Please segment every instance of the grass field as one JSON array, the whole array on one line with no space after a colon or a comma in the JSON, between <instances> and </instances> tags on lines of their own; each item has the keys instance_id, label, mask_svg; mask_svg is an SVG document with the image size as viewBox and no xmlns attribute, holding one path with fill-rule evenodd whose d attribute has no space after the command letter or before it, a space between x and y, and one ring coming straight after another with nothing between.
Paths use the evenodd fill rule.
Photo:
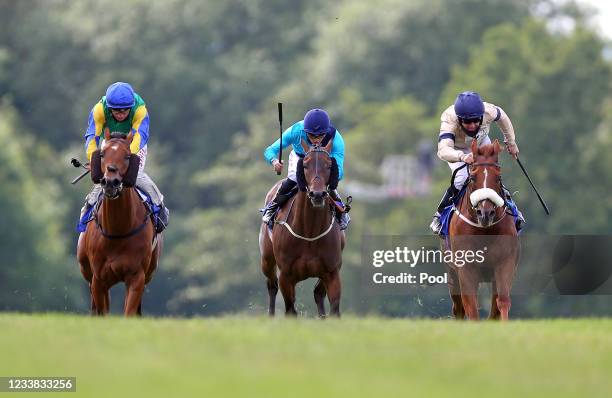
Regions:
<instances>
[{"instance_id":1,"label":"grass field","mask_svg":"<svg viewBox=\"0 0 612 398\"><path fill-rule=\"evenodd\" d=\"M340 321L330 320L236 317L188 319L156 318L133 319L111 318L102 319L78 316L0 314L0 376L77 376L77 392L64 394L68 396L115 397L183 397L190 396L213 397L396 397L400 396L423 397L608 397L612 395L612 319L516 321L505 324L487 322L473 323L447 321L345 317Z\"/></svg>"}]
</instances>

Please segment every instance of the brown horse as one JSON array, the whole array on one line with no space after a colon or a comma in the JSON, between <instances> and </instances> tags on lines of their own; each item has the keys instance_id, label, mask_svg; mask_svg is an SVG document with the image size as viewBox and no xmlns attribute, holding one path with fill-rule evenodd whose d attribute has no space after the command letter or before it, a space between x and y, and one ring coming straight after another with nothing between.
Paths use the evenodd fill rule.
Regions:
<instances>
[{"instance_id":1,"label":"brown horse","mask_svg":"<svg viewBox=\"0 0 612 398\"><path fill-rule=\"evenodd\" d=\"M302 141L305 156L303 160L303 173L304 185L292 200L279 211L272 231L270 232L266 224L262 224L259 236L262 270L267 279L267 286L269 294L269 314L274 316L276 296L279 286L285 302L286 314L296 317L295 300L295 285L299 282L311 277L317 277L318 281L314 289L314 297L320 318L326 315L324 301L327 294L330 304L330 314L340 317L341 282L339 273L342 263L342 252L345 242L345 235L336 222L331 200L327 191L333 162L329 153L331 149L332 140L323 148L316 146L311 149ZM266 196L266 204L273 199L276 191L282 181L278 181ZM277 279L277 266L280 272Z\"/></svg>"},{"instance_id":2,"label":"brown horse","mask_svg":"<svg viewBox=\"0 0 612 398\"><path fill-rule=\"evenodd\" d=\"M471 165L467 189L449 225L449 243L451 252L483 250L482 262L472 262L458 266L456 262L448 264L449 288L453 304L452 312L456 319L463 319L467 315L468 319L475 320L479 318L477 292L480 282L492 282L491 310L488 318L507 320L511 304L510 292L520 253L520 244L513 217L507 213L501 181L501 170L497 160L501 149L499 142L478 147L475 139L471 148L475 162Z\"/></svg>"},{"instance_id":3,"label":"brown horse","mask_svg":"<svg viewBox=\"0 0 612 398\"><path fill-rule=\"evenodd\" d=\"M110 302L109 289L117 283L124 282L126 286L126 295L124 303L124 315L141 315L141 301L145 286L151 279L161 254L162 236L158 235L154 243L155 229L146 208L134 188L139 168L139 159L137 155L132 154L129 147L133 137L131 132L126 138L112 138L107 130L105 134L105 145L93 154L91 164L91 175L93 182L101 184L104 196L103 200L95 215L95 220L89 223L86 230L79 238L77 249L77 258L80 264L82 274L89 284L91 296L91 314L103 315L108 313Z\"/></svg>"}]
</instances>

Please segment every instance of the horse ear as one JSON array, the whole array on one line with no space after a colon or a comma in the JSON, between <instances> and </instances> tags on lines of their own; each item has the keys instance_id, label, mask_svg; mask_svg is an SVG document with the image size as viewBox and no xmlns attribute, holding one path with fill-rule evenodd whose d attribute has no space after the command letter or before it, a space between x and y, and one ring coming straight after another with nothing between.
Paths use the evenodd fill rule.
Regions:
<instances>
[{"instance_id":1,"label":"horse ear","mask_svg":"<svg viewBox=\"0 0 612 398\"><path fill-rule=\"evenodd\" d=\"M132 129L128 135L127 135L125 139L127 140L128 145L132 145L131 144L134 136L133 131Z\"/></svg>"},{"instance_id":2,"label":"horse ear","mask_svg":"<svg viewBox=\"0 0 612 398\"><path fill-rule=\"evenodd\" d=\"M92 153L90 164L90 174L93 184L99 184L103 176L101 164L101 153L99 149Z\"/></svg>"},{"instance_id":3,"label":"horse ear","mask_svg":"<svg viewBox=\"0 0 612 398\"><path fill-rule=\"evenodd\" d=\"M493 143L494 153L495 154L497 154L501 152L501 147L499 142L498 139L495 139Z\"/></svg>"},{"instance_id":4,"label":"horse ear","mask_svg":"<svg viewBox=\"0 0 612 398\"><path fill-rule=\"evenodd\" d=\"M478 144L476 139L473 139L472 142L471 146L471 150L474 156L476 156L478 153Z\"/></svg>"},{"instance_id":5,"label":"horse ear","mask_svg":"<svg viewBox=\"0 0 612 398\"><path fill-rule=\"evenodd\" d=\"M111 138L111 136L110 131L108 127L107 126L104 130L104 137L106 141L110 140Z\"/></svg>"},{"instance_id":6,"label":"horse ear","mask_svg":"<svg viewBox=\"0 0 612 398\"><path fill-rule=\"evenodd\" d=\"M128 169L122 180L124 186L129 187L133 187L136 183L137 178L139 170L140 161L140 157L136 154L131 154L130 156Z\"/></svg>"},{"instance_id":7,"label":"horse ear","mask_svg":"<svg viewBox=\"0 0 612 398\"><path fill-rule=\"evenodd\" d=\"M310 149L308 144L307 143L304 139L301 139L300 141L302 148L304 152L304 154L308 153Z\"/></svg>"}]
</instances>

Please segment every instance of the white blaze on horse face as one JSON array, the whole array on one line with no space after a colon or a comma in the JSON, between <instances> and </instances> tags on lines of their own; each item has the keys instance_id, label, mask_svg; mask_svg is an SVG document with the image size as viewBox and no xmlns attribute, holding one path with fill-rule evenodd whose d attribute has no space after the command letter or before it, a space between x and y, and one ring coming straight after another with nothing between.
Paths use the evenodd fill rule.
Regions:
<instances>
[{"instance_id":1,"label":"white blaze on horse face","mask_svg":"<svg viewBox=\"0 0 612 398\"><path fill-rule=\"evenodd\" d=\"M488 175L488 171L485 167L484 172L485 176L484 181L484 187L476 190L470 194L470 201L473 207L476 207L478 203L484 200L489 200L494 203L498 207L503 206L505 202L496 191L487 187L486 183Z\"/></svg>"},{"instance_id":2,"label":"white blaze on horse face","mask_svg":"<svg viewBox=\"0 0 612 398\"><path fill-rule=\"evenodd\" d=\"M116 151L118 149L118 145L114 144L116 145L112 145L111 148L111 149Z\"/></svg>"}]
</instances>

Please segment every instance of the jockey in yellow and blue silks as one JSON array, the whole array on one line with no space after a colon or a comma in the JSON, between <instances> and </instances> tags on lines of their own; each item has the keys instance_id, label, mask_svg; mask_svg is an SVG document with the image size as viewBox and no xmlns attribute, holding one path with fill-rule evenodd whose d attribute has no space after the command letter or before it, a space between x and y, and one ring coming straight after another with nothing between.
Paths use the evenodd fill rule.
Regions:
<instances>
[{"instance_id":1,"label":"jockey in yellow and blue silks","mask_svg":"<svg viewBox=\"0 0 612 398\"><path fill-rule=\"evenodd\" d=\"M310 146L318 145L324 146L333 140L330 156L335 159L338 169L338 181L342 180L345 151L344 141L340 133L331 123L328 113L321 109L313 109L307 112L303 120L297 122L283 132L282 137L283 149L291 145L292 149L288 161L288 175L281 185L274 199L270 201L263 211L262 221L270 225L273 221L278 209L290 199L297 191L297 180L296 173L299 159L306 156L301 144L302 140ZM280 138L264 150L264 157L273 167L275 171L281 172L284 164L278 160L280 148ZM346 229L350 221L348 210L337 213L339 225L342 230ZM342 200L335 187L330 187L329 192L331 198L343 208Z\"/></svg>"},{"instance_id":2,"label":"jockey in yellow and blue silks","mask_svg":"<svg viewBox=\"0 0 612 398\"><path fill-rule=\"evenodd\" d=\"M140 167L137 179L136 186L144 191L151 199L154 205L160 207L156 228L158 233L164 229L168 222L168 212L163 203L163 196L151 178L143 171L146 161L149 132L149 117L145 102L133 89L129 83L117 82L112 84L107 88L106 93L94 106L89 114L87 131L84 136L87 160L90 161L93 152L100 148L105 129L108 128L111 134L120 133L126 136L132 131L133 139L130 146L131 152L140 158ZM86 203L81 213L82 216L88 209L96 204L101 191L100 185L96 184L86 199ZM79 224L79 230L83 229L83 225Z\"/></svg>"}]
</instances>

